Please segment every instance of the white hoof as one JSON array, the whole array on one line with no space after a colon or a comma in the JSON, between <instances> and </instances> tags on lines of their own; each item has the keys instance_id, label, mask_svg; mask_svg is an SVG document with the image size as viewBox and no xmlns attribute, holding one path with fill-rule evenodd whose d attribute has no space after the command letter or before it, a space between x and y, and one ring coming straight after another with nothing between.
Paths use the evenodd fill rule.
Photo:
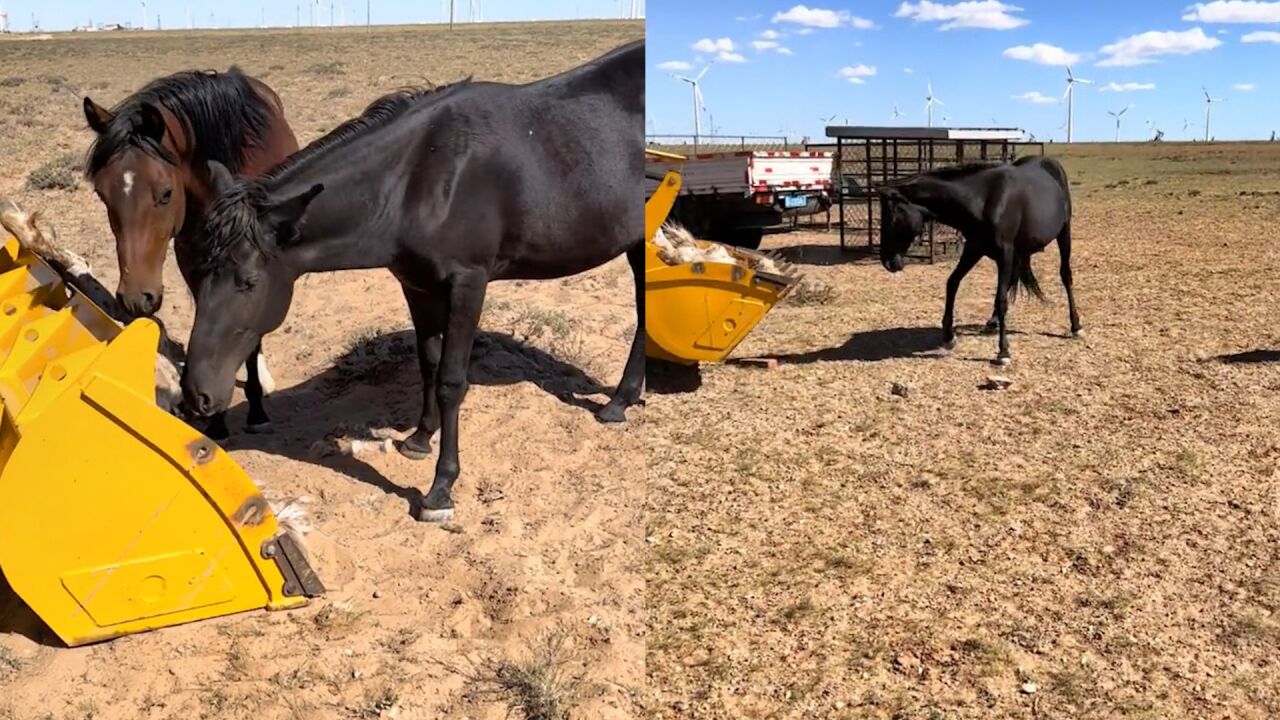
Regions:
<instances>
[{"instance_id":1,"label":"white hoof","mask_svg":"<svg viewBox=\"0 0 1280 720\"><path fill-rule=\"evenodd\" d=\"M1077 339L1081 339L1085 338L1085 332L1083 328L1071 332L1072 337Z\"/></svg>"},{"instance_id":2,"label":"white hoof","mask_svg":"<svg viewBox=\"0 0 1280 720\"><path fill-rule=\"evenodd\" d=\"M452 521L454 514L454 509L450 508L442 509L433 509L419 508L417 512L417 519L422 522L437 524L441 524Z\"/></svg>"},{"instance_id":3,"label":"white hoof","mask_svg":"<svg viewBox=\"0 0 1280 720\"><path fill-rule=\"evenodd\" d=\"M264 394L273 394L277 386L269 370L266 361L265 354L260 353L257 357L257 365L259 378Z\"/></svg>"},{"instance_id":4,"label":"white hoof","mask_svg":"<svg viewBox=\"0 0 1280 720\"><path fill-rule=\"evenodd\" d=\"M1011 358L1005 357L997 358L994 362L994 364L1002 368L1009 368L1011 365Z\"/></svg>"}]
</instances>

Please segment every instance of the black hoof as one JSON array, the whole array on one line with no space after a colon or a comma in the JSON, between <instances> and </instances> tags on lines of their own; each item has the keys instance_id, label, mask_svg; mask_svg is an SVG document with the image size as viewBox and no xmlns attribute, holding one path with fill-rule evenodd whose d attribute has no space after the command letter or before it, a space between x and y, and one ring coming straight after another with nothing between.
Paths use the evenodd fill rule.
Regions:
<instances>
[{"instance_id":1,"label":"black hoof","mask_svg":"<svg viewBox=\"0 0 1280 720\"><path fill-rule=\"evenodd\" d=\"M620 423L625 422L625 406L611 402L596 413L597 420L603 423Z\"/></svg>"},{"instance_id":2,"label":"black hoof","mask_svg":"<svg viewBox=\"0 0 1280 720\"><path fill-rule=\"evenodd\" d=\"M432 451L432 440L435 434L428 435L424 438L425 433L419 430L398 445L399 452L405 457L412 460L423 460L429 457Z\"/></svg>"},{"instance_id":3,"label":"black hoof","mask_svg":"<svg viewBox=\"0 0 1280 720\"><path fill-rule=\"evenodd\" d=\"M418 500L414 509L414 516L418 521L438 524L451 521L454 516L454 505L448 493L443 491L432 491L426 496Z\"/></svg>"},{"instance_id":4,"label":"black hoof","mask_svg":"<svg viewBox=\"0 0 1280 720\"><path fill-rule=\"evenodd\" d=\"M994 334L998 331L999 327L998 323L994 322L988 322L983 328L982 333L987 335Z\"/></svg>"},{"instance_id":5,"label":"black hoof","mask_svg":"<svg viewBox=\"0 0 1280 720\"><path fill-rule=\"evenodd\" d=\"M274 429L272 423L268 420L258 422L248 422L245 427L245 431L250 434L274 434Z\"/></svg>"},{"instance_id":6,"label":"black hoof","mask_svg":"<svg viewBox=\"0 0 1280 720\"><path fill-rule=\"evenodd\" d=\"M954 337L952 338L943 340L940 346L941 349L948 352L953 351L956 347L956 341Z\"/></svg>"}]
</instances>

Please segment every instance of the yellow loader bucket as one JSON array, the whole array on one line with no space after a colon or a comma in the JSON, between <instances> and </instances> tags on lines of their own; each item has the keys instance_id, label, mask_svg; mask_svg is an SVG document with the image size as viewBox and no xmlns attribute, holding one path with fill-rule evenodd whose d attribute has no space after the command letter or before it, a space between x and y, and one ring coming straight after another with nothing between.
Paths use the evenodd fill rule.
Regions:
<instances>
[{"instance_id":1,"label":"yellow loader bucket","mask_svg":"<svg viewBox=\"0 0 1280 720\"><path fill-rule=\"evenodd\" d=\"M208 438L155 405L155 364L160 328L150 320L137 320L122 328L83 295L68 287L50 266L11 239L0 248L0 550L0 571L17 594L69 647L255 608L284 609L303 605L324 590L291 536L281 532L267 502L245 472Z\"/></svg>"},{"instance_id":2,"label":"yellow loader bucket","mask_svg":"<svg viewBox=\"0 0 1280 720\"><path fill-rule=\"evenodd\" d=\"M738 264L715 262L692 262L672 265L663 260L653 239L665 221L678 195L681 183L679 173L673 170L667 172L646 204L646 248L645 305L646 356L685 365L703 362L720 362L726 359L768 312L793 289L800 278L796 276L760 272L751 268L761 253L724 246L738 260ZM675 159L681 156L646 149L646 154ZM704 247L711 243L699 241Z\"/></svg>"}]
</instances>

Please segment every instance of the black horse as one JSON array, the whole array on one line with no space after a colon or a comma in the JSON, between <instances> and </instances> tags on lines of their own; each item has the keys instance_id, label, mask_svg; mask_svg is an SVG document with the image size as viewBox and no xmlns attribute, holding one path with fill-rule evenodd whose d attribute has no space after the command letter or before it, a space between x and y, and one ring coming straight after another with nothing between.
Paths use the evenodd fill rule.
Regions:
<instances>
[{"instance_id":1,"label":"black horse","mask_svg":"<svg viewBox=\"0 0 1280 720\"><path fill-rule=\"evenodd\" d=\"M1060 163L1051 158L1029 156L1012 163L984 163L937 170L878 187L881 203L881 262L893 273L903 270L903 255L930 219L957 229L965 239L962 255L947 282L946 302L942 323L944 348L954 348L953 306L960 282L983 256L996 261L998 278L993 314L986 329L999 331L998 365L1009 365L1010 357L1006 328L1007 307L1020 285L1039 298L1044 299L1031 267L1031 257L1057 238L1061 258L1060 273L1066 291L1072 335L1079 338L1083 333L1073 294L1070 263L1072 202L1065 172Z\"/></svg>"},{"instance_id":2,"label":"black horse","mask_svg":"<svg viewBox=\"0 0 1280 720\"><path fill-rule=\"evenodd\" d=\"M459 408L467 389L468 363L488 284L493 280L558 278L587 271L626 253L635 278L637 329L620 384L597 418L606 422L623 422L626 408L639 401L644 382L643 269L643 205L638 191L643 173L644 40L614 50L576 69L525 85L465 81L436 89L403 91L380 98L365 111L256 180L237 180L220 164L209 163L219 196L208 214L203 235L205 261L195 295L197 309L182 386L188 405L200 414L218 413L230 402L236 367L265 334L280 326L288 311L295 281L304 273L388 267L401 284L415 328L423 383L423 409L416 432L401 445L401 452L412 459L425 459L438 429L442 437L433 485L414 510L420 520L443 521L452 516L451 489L460 471L458 455Z\"/></svg>"}]
</instances>

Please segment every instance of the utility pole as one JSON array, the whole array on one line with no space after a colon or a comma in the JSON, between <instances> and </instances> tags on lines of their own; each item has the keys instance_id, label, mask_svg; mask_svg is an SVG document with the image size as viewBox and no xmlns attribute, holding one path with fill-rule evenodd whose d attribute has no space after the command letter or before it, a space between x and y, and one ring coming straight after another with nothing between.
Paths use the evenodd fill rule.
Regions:
<instances>
[{"instance_id":1,"label":"utility pole","mask_svg":"<svg viewBox=\"0 0 1280 720\"><path fill-rule=\"evenodd\" d=\"M453 30L455 21L456 11L456 0L450 0L450 5L449 24L450 30Z\"/></svg>"}]
</instances>

